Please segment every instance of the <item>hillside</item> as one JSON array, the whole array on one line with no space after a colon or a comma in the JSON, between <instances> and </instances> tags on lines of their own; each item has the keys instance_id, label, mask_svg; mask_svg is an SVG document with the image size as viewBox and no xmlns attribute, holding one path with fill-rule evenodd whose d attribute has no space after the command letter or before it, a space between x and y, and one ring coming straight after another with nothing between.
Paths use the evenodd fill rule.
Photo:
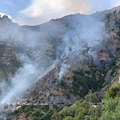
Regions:
<instances>
[{"instance_id":1,"label":"hillside","mask_svg":"<svg viewBox=\"0 0 120 120\"><path fill-rule=\"evenodd\" d=\"M119 25L120 20L119 16L120 14L116 11L112 12L114 13L110 13L106 14L104 18L100 19L104 21L106 33L109 36L104 36L103 40L95 46L94 45L89 47L87 45L83 48L77 48L77 46L75 46L76 48L74 52L78 52L77 54L73 53L74 54L70 53L69 55L65 55L52 66L48 69L49 72L42 77L39 81L30 87L33 87L26 92L25 96L29 97L27 99L32 96L34 98L39 95L38 99L35 99L35 101L46 102L50 104L60 104L64 106L63 104L70 104L77 100L79 97L83 97L91 90L94 92L102 88L104 84L111 81L112 77L111 75L110 77L110 73L112 73L112 67L115 67L119 69L119 65L118 66L115 64L119 64L119 58L120 54L119 47L120 49L119 34L120 30ZM74 26L79 26L79 21L81 17L81 15L77 14L78 15L68 16L66 17L61 20L56 20L61 22L63 22L65 18L66 21L63 23L66 24L71 28L73 27L67 20L71 19L69 17L74 20L76 20ZM61 80L59 82L59 74L62 68L63 67L66 71ZM80 43L77 43L78 47L80 46L81 47ZM87 32L86 35L89 34L89 28ZM71 39L75 39L76 35ZM89 50L91 50L90 52L93 54L89 54ZM82 16L84 20L84 17L88 17L86 16ZM67 65L68 68L64 68ZM31 101L34 102L34 100ZM73 58L70 57L72 56Z\"/></svg>"},{"instance_id":2,"label":"hillside","mask_svg":"<svg viewBox=\"0 0 120 120\"><path fill-rule=\"evenodd\" d=\"M88 118L97 120L99 116L99 118L104 119L99 115L94 118L93 114L98 114L96 113L87 114L94 109L92 105L97 105L97 107L105 107L101 101L104 101L104 96L106 92L116 81L119 82L120 66L120 7L118 7L111 10L100 12L90 15L84 15L78 14L66 16L62 18L50 21L41 25L35 26L20 26L13 22L6 16L0 18L0 47L1 51L0 58L0 91L1 99L0 97L1 111L1 119L7 115L8 119L31 120L34 118L36 120L50 120L48 119L57 120L75 120L82 119L89 120ZM89 95L93 95L96 99L97 102L91 104L91 101L88 100ZM107 98L105 100L107 106L108 102L113 100L113 98L107 101ZM73 109L71 114L65 112ZM15 111L16 106L21 106ZM73 103L79 99L83 99L75 103ZM60 111L63 107L67 107L61 111ZM83 110L83 114L78 113ZM117 88L118 92L115 94L119 94L119 90ZM115 97L116 101L120 99ZM52 115L56 111L58 112L52 116ZM100 115L104 114L102 110ZM83 108L85 105L85 111ZM118 102L114 104L119 104Z\"/></svg>"}]
</instances>

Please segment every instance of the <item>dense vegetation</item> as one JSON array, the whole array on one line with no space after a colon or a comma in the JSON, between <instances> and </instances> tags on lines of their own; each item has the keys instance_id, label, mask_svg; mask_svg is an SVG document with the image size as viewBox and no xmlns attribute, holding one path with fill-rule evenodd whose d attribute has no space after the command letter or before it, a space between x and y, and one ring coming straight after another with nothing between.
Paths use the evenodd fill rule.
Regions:
<instances>
[{"instance_id":1,"label":"dense vegetation","mask_svg":"<svg viewBox=\"0 0 120 120\"><path fill-rule=\"evenodd\" d=\"M105 99L101 102L97 102L92 100L94 100L93 94L89 93L89 97L93 98L92 99L88 99L92 101L89 101L83 100L79 100L72 105L73 106L63 108L62 110L58 112L53 114L51 118L53 120L119 120L120 118L120 84L116 85L113 85L107 92L105 96Z\"/></svg>"},{"instance_id":2,"label":"dense vegetation","mask_svg":"<svg viewBox=\"0 0 120 120\"><path fill-rule=\"evenodd\" d=\"M72 93L77 94L82 97L84 97L87 93L88 95L89 90L92 90L93 92L99 90L101 88L104 81L104 77L105 75L102 76L102 74L99 70L99 73L98 80L96 80L96 75L98 71L95 67L92 66L90 71L83 72L81 71L74 72L74 81L72 85L72 87L70 91ZM79 88L83 87L82 88L82 89Z\"/></svg>"},{"instance_id":3,"label":"dense vegetation","mask_svg":"<svg viewBox=\"0 0 120 120\"><path fill-rule=\"evenodd\" d=\"M90 90L93 92L97 91L101 89L104 82L104 79L107 72L104 72L104 75L99 69L98 71L97 67L93 66L89 65L91 66L87 66L91 69L88 71L83 71L81 70L77 71L73 71L74 77L73 75L73 79L72 77L73 81L71 85L67 85L66 81L64 80L62 80L60 84L62 88L63 90L64 88L64 94L67 98L71 98L69 96L72 92L72 94L80 96L82 98L86 97L84 96L88 94Z\"/></svg>"},{"instance_id":4,"label":"dense vegetation","mask_svg":"<svg viewBox=\"0 0 120 120\"><path fill-rule=\"evenodd\" d=\"M20 115L23 114L23 117L26 119L30 117L31 118L34 120L51 120L51 115L55 112L53 111L60 110L56 107L58 106L52 105L50 106L46 105L40 106L42 105L22 105L20 108L15 111L14 110L14 115L18 116L15 118L19 120Z\"/></svg>"}]
</instances>

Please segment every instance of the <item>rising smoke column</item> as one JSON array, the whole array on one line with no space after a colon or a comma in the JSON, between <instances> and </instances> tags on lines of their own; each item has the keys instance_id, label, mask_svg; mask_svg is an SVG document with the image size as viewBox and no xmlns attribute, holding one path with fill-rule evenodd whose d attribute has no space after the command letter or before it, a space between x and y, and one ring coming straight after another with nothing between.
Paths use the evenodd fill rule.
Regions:
<instances>
[{"instance_id":1,"label":"rising smoke column","mask_svg":"<svg viewBox=\"0 0 120 120\"><path fill-rule=\"evenodd\" d=\"M66 63L64 60L62 64L61 62L61 66L59 75L59 79L61 79L65 72L65 70L66 72L71 65L72 65L73 61L76 61L76 58L78 58L78 56L82 56L85 51L87 51L86 55L88 55L92 57L94 64L98 65L99 63L98 57L97 54L98 50L103 47L102 43L107 37L105 30L105 26L101 19L94 16L89 16L77 14L74 16L65 17L64 19L68 22L69 26L67 31L65 35L63 40L65 48L63 51L63 54L61 56L61 60L64 56L65 57L69 60ZM83 57L81 57L80 62L84 61ZM69 67L67 67L68 65Z\"/></svg>"},{"instance_id":2,"label":"rising smoke column","mask_svg":"<svg viewBox=\"0 0 120 120\"><path fill-rule=\"evenodd\" d=\"M47 58L46 52L48 48L49 50L50 44L46 39L46 34L40 31L41 32L37 32L28 28L24 27L20 27L20 26L14 23L6 16L5 16L0 19L0 41L3 41L5 44L10 46L14 48L15 47L19 49L20 47L20 51L16 52L17 51L14 51L18 60L22 62L22 67L17 70L15 76L10 78L10 84L7 88L3 87L5 86L5 84L1 84L0 86L4 93L3 94L1 97L0 103L12 103L13 101L14 100L10 98L16 97L20 97L20 96L29 86L35 82L40 75L44 73L48 66L50 66L52 61L49 57L49 55ZM6 92L5 88L6 89L8 90ZM22 49L22 53L21 51ZM49 58L49 62L48 60Z\"/></svg>"}]
</instances>

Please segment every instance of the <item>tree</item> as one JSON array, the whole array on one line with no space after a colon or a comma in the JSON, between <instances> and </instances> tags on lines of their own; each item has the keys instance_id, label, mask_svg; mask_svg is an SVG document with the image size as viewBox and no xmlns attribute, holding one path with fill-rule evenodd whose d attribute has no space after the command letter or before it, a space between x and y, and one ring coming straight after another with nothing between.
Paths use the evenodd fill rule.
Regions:
<instances>
[{"instance_id":1,"label":"tree","mask_svg":"<svg viewBox=\"0 0 120 120\"><path fill-rule=\"evenodd\" d=\"M96 104L97 104L99 100L98 99L92 92L91 89L89 93L86 97L86 100L91 103Z\"/></svg>"}]
</instances>

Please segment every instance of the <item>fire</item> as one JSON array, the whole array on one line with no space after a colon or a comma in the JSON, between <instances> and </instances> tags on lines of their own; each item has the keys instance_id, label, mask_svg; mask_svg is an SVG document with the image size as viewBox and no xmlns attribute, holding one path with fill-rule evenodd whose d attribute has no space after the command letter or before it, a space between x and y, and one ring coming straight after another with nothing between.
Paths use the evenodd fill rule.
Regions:
<instances>
[{"instance_id":1,"label":"fire","mask_svg":"<svg viewBox=\"0 0 120 120\"><path fill-rule=\"evenodd\" d=\"M102 74L101 72L101 76L104 76L103 72Z\"/></svg>"},{"instance_id":2,"label":"fire","mask_svg":"<svg viewBox=\"0 0 120 120\"><path fill-rule=\"evenodd\" d=\"M95 70L95 67L93 67L93 70Z\"/></svg>"}]
</instances>

